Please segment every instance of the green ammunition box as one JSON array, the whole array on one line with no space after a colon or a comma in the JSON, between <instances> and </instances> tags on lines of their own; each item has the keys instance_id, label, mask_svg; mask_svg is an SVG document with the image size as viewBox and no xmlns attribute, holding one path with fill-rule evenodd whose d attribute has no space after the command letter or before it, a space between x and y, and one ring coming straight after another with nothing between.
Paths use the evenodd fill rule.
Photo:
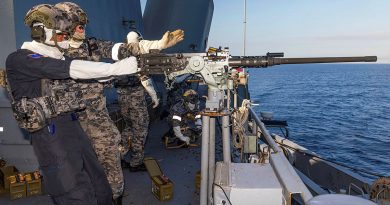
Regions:
<instances>
[{"instance_id":1,"label":"green ammunition box","mask_svg":"<svg viewBox=\"0 0 390 205\"><path fill-rule=\"evenodd\" d=\"M34 180L28 181L26 182L27 194L27 196L31 196L40 195L42 194L42 186L41 179L36 179L38 180Z\"/></svg>"},{"instance_id":2,"label":"green ammunition box","mask_svg":"<svg viewBox=\"0 0 390 205\"><path fill-rule=\"evenodd\" d=\"M26 183L24 182L20 182L18 183L14 183L9 185L10 197L11 201L12 200L18 199L26 197Z\"/></svg>"},{"instance_id":3,"label":"green ammunition box","mask_svg":"<svg viewBox=\"0 0 390 205\"><path fill-rule=\"evenodd\" d=\"M17 173L17 169L13 166L7 166L0 168L0 182L2 186L3 187L7 190L9 190L9 184L8 178L13 175L16 175Z\"/></svg>"},{"instance_id":4,"label":"green ammunition box","mask_svg":"<svg viewBox=\"0 0 390 205\"><path fill-rule=\"evenodd\" d=\"M150 157L148 157L144 159L144 161L145 165L150 176L152 181L151 190L154 195L158 200L162 201L169 200L173 198L173 184L163 173L156 160Z\"/></svg>"}]
</instances>

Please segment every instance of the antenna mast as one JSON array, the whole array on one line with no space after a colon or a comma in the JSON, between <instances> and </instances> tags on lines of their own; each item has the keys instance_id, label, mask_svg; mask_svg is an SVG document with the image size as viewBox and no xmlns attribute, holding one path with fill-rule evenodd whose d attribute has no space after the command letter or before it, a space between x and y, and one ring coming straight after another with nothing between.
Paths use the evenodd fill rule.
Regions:
<instances>
[{"instance_id":1,"label":"antenna mast","mask_svg":"<svg viewBox=\"0 0 390 205\"><path fill-rule=\"evenodd\" d=\"M246 12L246 0L244 0L244 22L243 20L244 27L244 31L243 42L244 40L243 45L243 54L245 57L246 53L246 25L247 21Z\"/></svg>"}]
</instances>

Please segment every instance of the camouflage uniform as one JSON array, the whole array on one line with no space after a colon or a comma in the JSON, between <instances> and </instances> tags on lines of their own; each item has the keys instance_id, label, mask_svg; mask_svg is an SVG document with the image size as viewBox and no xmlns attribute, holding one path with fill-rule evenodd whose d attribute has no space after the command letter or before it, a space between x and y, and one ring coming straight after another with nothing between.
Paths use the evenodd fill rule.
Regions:
<instances>
[{"instance_id":1,"label":"camouflage uniform","mask_svg":"<svg viewBox=\"0 0 390 205\"><path fill-rule=\"evenodd\" d=\"M114 198L115 198L123 194L124 184L123 174L120 162L120 154L118 148L121 137L118 129L110 118L109 113L106 107L106 100L103 93L104 84L93 81L78 81L68 80L69 86L75 90L81 90L83 99L84 99L87 106L85 110L78 113L81 126L88 136L97 155L99 161L102 165L107 176L108 181L112 189ZM114 44L108 41L102 41L93 38L89 39L78 48L69 48L65 54L67 56L73 58L97 61L99 61L103 58L111 58L111 50Z\"/></svg>"},{"instance_id":2,"label":"camouflage uniform","mask_svg":"<svg viewBox=\"0 0 390 205\"><path fill-rule=\"evenodd\" d=\"M147 107L147 103L145 97L145 90L141 83L139 76L130 76L118 80L115 85L117 89L118 99L122 116L125 121L125 127L121 134L122 138L121 142L122 148L122 152L125 153L130 150L131 152L130 167L136 167L143 163L144 153L144 146L148 132L149 124L149 115ZM118 52L118 58L122 59L129 56L136 56L142 53L138 43L129 43L122 45Z\"/></svg>"},{"instance_id":3,"label":"camouflage uniform","mask_svg":"<svg viewBox=\"0 0 390 205\"><path fill-rule=\"evenodd\" d=\"M121 109L121 114L125 121L125 127L121 134L122 134L122 143L126 152L129 148L131 152L130 167L137 167L143 163L144 153L144 146L148 132L149 124L149 117L145 95L145 90L140 81L139 77L134 76L127 79L128 82L121 85L117 84L118 101Z\"/></svg>"}]
</instances>

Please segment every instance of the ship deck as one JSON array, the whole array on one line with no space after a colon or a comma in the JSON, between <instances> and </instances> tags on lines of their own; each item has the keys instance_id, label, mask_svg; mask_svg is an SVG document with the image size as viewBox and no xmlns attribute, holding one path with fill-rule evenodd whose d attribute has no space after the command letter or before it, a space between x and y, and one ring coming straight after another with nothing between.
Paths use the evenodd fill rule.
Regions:
<instances>
[{"instance_id":1,"label":"ship deck","mask_svg":"<svg viewBox=\"0 0 390 205\"><path fill-rule=\"evenodd\" d=\"M125 189L124 193L123 204L132 205L173 204L188 205L199 204L199 193L195 187L195 174L200 168L200 147L173 149L166 150L161 139L163 134L168 130L168 124L163 120L157 120L152 123L145 149L145 157L152 157L156 159L165 175L174 183L174 194L173 199L166 201L160 201L155 198L151 191L151 180L147 172L131 172L127 169L123 169L125 180ZM45 195L25 198L12 201L9 199L8 194L2 194L0 197L0 205L50 205L54 204L49 196Z\"/></svg>"}]
</instances>

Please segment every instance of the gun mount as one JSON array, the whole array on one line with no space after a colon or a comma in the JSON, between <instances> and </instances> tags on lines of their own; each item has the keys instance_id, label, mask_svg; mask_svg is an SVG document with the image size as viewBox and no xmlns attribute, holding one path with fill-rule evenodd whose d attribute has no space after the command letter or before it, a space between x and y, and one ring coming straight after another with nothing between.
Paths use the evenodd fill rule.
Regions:
<instances>
[{"instance_id":1,"label":"gun mount","mask_svg":"<svg viewBox=\"0 0 390 205\"><path fill-rule=\"evenodd\" d=\"M228 166L231 162L230 135L230 126L236 126L232 122L237 122L237 109L231 109L231 93L233 93L234 104L234 108L237 108L237 94L236 90L239 84L245 84L247 81L245 72L237 72L238 68L265 68L271 66L285 64L324 63L353 62L376 62L377 56L349 57L332 57L310 58L283 58L284 53L269 53L265 56L231 56L228 49L217 49L211 48L205 53L191 53L169 54L152 53L141 55L139 61L140 72L147 74L165 74L166 78L166 82L173 81L178 76L186 74L192 74L202 78L205 83L208 87L208 97L206 103L206 107L202 114L202 138L201 161L201 175L200 204L208 204L208 197L212 195L212 189L214 180L215 162L215 134L216 118L222 118L221 128L222 132L223 160ZM291 202L293 193L299 193L305 203L309 201L313 196L304 184L281 150L270 136L263 123L258 118L256 123L260 128L265 139L271 147L273 156L271 160L275 170L283 170L279 177L286 191L284 195L287 200ZM245 79L241 82L242 77Z\"/></svg>"}]
</instances>

